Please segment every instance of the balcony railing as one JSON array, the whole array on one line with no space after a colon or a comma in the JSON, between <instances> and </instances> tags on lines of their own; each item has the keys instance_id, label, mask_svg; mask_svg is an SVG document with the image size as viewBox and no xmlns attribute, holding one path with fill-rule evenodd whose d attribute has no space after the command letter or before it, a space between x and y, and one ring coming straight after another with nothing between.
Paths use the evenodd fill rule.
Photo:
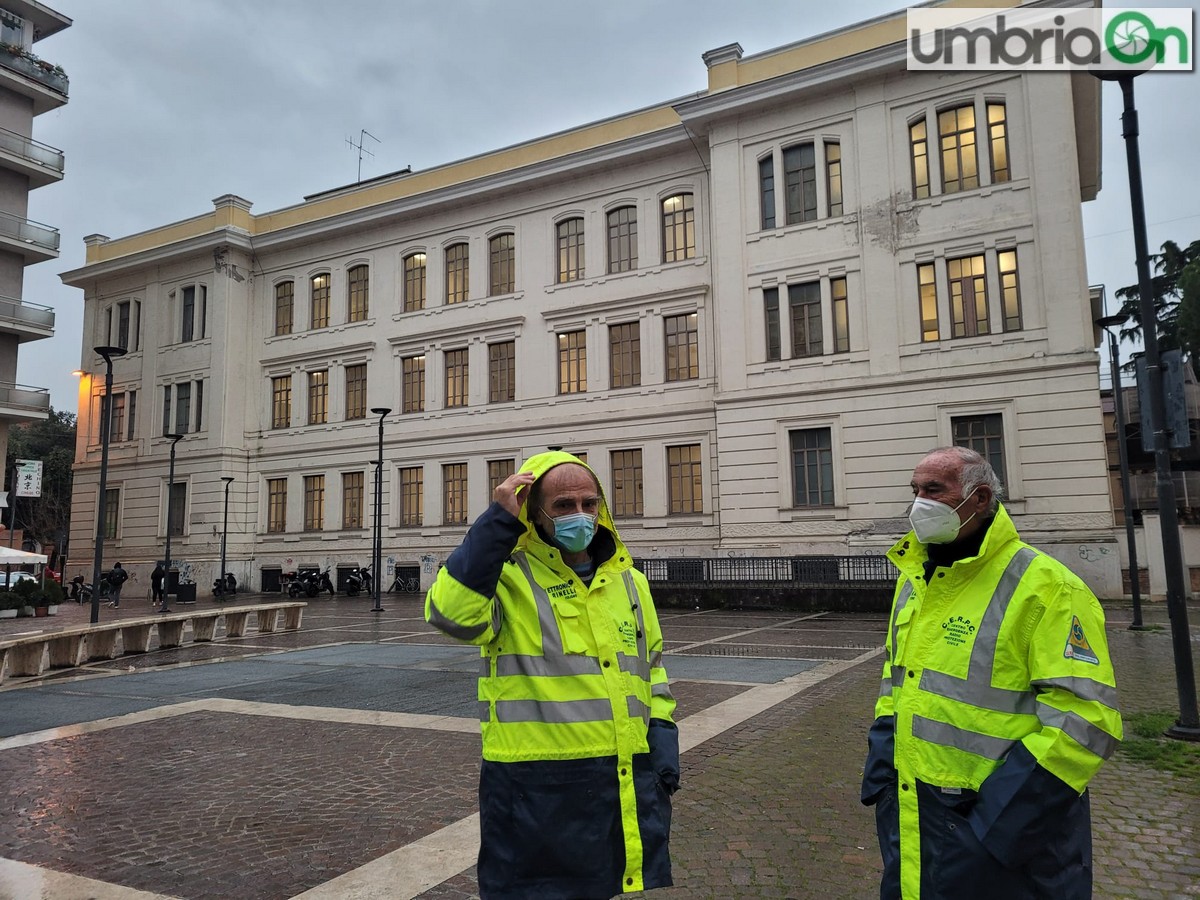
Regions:
<instances>
[{"instance_id":1,"label":"balcony railing","mask_svg":"<svg viewBox=\"0 0 1200 900\"><path fill-rule=\"evenodd\" d=\"M6 382L0 382L0 407L17 408L37 412L50 410L50 397L48 389L32 387Z\"/></svg>"},{"instance_id":2,"label":"balcony railing","mask_svg":"<svg viewBox=\"0 0 1200 900\"><path fill-rule=\"evenodd\" d=\"M57 254L60 246L60 235L57 229L26 219L0 212L0 236L7 237L22 243L31 244Z\"/></svg>"},{"instance_id":3,"label":"balcony railing","mask_svg":"<svg viewBox=\"0 0 1200 900\"><path fill-rule=\"evenodd\" d=\"M65 158L62 151L6 129L0 128L0 149L21 157L29 161L46 167L62 175L65 167Z\"/></svg>"},{"instance_id":4,"label":"balcony railing","mask_svg":"<svg viewBox=\"0 0 1200 900\"><path fill-rule=\"evenodd\" d=\"M0 296L0 323L8 323L42 329L53 330L55 321L55 314L53 309L35 304L25 303L19 300Z\"/></svg>"},{"instance_id":5,"label":"balcony railing","mask_svg":"<svg viewBox=\"0 0 1200 900\"><path fill-rule=\"evenodd\" d=\"M1156 510L1158 506L1156 472L1132 473L1130 477L1131 504L1134 509L1143 510ZM1171 472L1178 508L1200 508L1200 471L1177 470Z\"/></svg>"},{"instance_id":6,"label":"balcony railing","mask_svg":"<svg viewBox=\"0 0 1200 900\"><path fill-rule=\"evenodd\" d=\"M60 68L37 58L22 54L14 54L5 47L0 49L0 65L20 73L65 96L68 94L69 82L67 77Z\"/></svg>"}]
</instances>

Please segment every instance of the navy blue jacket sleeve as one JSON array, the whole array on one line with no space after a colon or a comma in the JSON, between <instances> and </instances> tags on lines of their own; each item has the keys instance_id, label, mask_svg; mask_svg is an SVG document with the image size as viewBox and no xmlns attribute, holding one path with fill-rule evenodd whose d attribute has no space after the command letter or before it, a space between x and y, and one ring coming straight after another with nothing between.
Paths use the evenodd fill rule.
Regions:
<instances>
[{"instance_id":1,"label":"navy blue jacket sleeve","mask_svg":"<svg viewBox=\"0 0 1200 900\"><path fill-rule=\"evenodd\" d=\"M675 724L661 719L651 718L647 737L650 753L650 759L652 768L669 794L673 794L679 788L680 776L678 732Z\"/></svg>"},{"instance_id":2,"label":"navy blue jacket sleeve","mask_svg":"<svg viewBox=\"0 0 1200 900\"><path fill-rule=\"evenodd\" d=\"M886 786L896 783L897 775L894 765L894 716L881 716L874 721L868 733L868 754L864 769L860 801L865 805L873 805Z\"/></svg>"},{"instance_id":3,"label":"navy blue jacket sleeve","mask_svg":"<svg viewBox=\"0 0 1200 900\"><path fill-rule=\"evenodd\" d=\"M493 597L505 563L525 531L525 525L495 501L473 523L460 546L453 551L445 564L451 576L462 585L484 597Z\"/></svg>"}]
</instances>

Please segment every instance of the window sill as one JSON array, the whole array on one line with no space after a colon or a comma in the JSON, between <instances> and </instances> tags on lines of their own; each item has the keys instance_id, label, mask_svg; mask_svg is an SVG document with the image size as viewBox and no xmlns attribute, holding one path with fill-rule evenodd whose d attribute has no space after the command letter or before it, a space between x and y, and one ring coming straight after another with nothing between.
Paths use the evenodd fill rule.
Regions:
<instances>
[{"instance_id":1,"label":"window sill","mask_svg":"<svg viewBox=\"0 0 1200 900\"><path fill-rule=\"evenodd\" d=\"M844 521L849 519L849 510L844 506L835 505L833 506L811 507L780 507L779 512L779 522L808 521Z\"/></svg>"},{"instance_id":2,"label":"window sill","mask_svg":"<svg viewBox=\"0 0 1200 900\"><path fill-rule=\"evenodd\" d=\"M606 272L600 275L583 277L572 281L564 282L555 282L544 286L544 291L548 294L563 290L567 290L581 286L604 284L611 280L621 280L660 274L668 270L681 269L693 266L706 266L708 262L708 256L695 256L688 259L674 262L663 262L615 273Z\"/></svg>"}]
</instances>

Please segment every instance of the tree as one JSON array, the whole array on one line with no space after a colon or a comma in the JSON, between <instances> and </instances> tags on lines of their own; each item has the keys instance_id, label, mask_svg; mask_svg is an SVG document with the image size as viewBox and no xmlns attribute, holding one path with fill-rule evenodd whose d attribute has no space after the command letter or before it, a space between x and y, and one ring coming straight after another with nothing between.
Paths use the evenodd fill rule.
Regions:
<instances>
[{"instance_id":1,"label":"tree","mask_svg":"<svg viewBox=\"0 0 1200 900\"><path fill-rule=\"evenodd\" d=\"M1160 352L1181 349L1200 378L1200 239L1183 249L1173 241L1164 242L1159 253L1150 256L1152 271L1151 285ZM1134 284L1116 290L1115 296L1123 301L1120 311L1131 323L1120 332L1123 340L1140 341L1142 334L1139 285Z\"/></svg>"},{"instance_id":2,"label":"tree","mask_svg":"<svg viewBox=\"0 0 1200 900\"><path fill-rule=\"evenodd\" d=\"M40 498L9 498L10 505L17 502L16 514L18 527L24 527L27 536L42 544L53 544L60 550L60 534L65 536L69 528L76 429L76 415L50 408L48 419L10 427L6 465L9 478L17 459L41 460L44 464Z\"/></svg>"}]
</instances>

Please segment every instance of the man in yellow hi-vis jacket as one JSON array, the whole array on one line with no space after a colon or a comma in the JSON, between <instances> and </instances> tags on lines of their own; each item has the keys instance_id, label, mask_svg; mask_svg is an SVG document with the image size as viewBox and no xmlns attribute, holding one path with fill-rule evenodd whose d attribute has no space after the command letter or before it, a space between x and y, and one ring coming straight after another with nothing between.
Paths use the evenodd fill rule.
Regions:
<instances>
[{"instance_id":1,"label":"man in yellow hi-vis jacket","mask_svg":"<svg viewBox=\"0 0 1200 900\"><path fill-rule=\"evenodd\" d=\"M1087 784L1121 739L1122 729L1102 610L1091 591L1063 565L1022 542L999 499L1001 487L993 468L972 449L952 447L932 451L915 467L911 531L888 552L900 572L886 639L886 658L864 774L862 802L874 806L884 868L882 898L1087 898L1091 896L1091 834Z\"/></svg>"},{"instance_id":2,"label":"man in yellow hi-vis jacket","mask_svg":"<svg viewBox=\"0 0 1200 900\"><path fill-rule=\"evenodd\" d=\"M494 502L474 523L442 569L426 598L426 620L449 636L482 646L478 695L484 747L480 783L481 841L477 872L482 900L595 900L672 884L668 846L672 796L679 783L678 734L671 716L675 706L662 663L662 636L647 582L618 535L594 473L575 456L555 451L535 455L494 490Z\"/></svg>"}]
</instances>

